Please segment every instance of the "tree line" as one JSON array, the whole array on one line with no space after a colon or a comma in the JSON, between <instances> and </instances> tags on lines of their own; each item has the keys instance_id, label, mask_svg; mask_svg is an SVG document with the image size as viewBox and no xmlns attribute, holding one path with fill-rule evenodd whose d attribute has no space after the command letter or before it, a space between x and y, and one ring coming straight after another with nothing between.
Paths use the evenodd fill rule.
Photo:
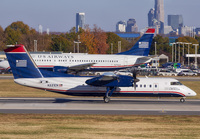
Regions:
<instances>
[{"instance_id":1,"label":"tree line","mask_svg":"<svg viewBox=\"0 0 200 139\"><path fill-rule=\"evenodd\" d=\"M18 22L13 22L12 24L5 28L5 31L0 25L0 51L3 51L6 47L6 45L17 44L22 44L26 46L29 51L33 51L34 49L34 40L37 40L37 50L40 51L57 51L70 52L74 52L74 47L75 45L77 51L77 47L74 41L80 41L81 43L79 44L80 48L79 52L81 53L100 54L109 54L111 51L110 46L112 42L113 44L113 51L114 53L118 53L118 41L121 41L121 47L122 51L129 49L134 42L130 42L120 37L114 33L110 32L105 32L100 28L98 26L94 25L92 29L87 25L85 30L81 29L77 34L74 26L69 32L63 33L50 33L49 35L45 33L41 34L36 31L35 29L31 28L26 24L25 24L21 21L16 21Z\"/></svg>"},{"instance_id":2,"label":"tree line","mask_svg":"<svg viewBox=\"0 0 200 139\"><path fill-rule=\"evenodd\" d=\"M6 47L6 45L15 44L23 44L27 47L28 51L34 51L34 40L37 40L37 51L57 51L70 52L74 52L74 45L77 52L77 46L74 42L80 41L79 48L79 53L102 54L109 54L113 51L113 53L118 53L118 42L121 41L121 51L125 51L131 48L134 44L139 38L135 38L133 41L128 41L120 37L112 32L104 32L99 26L95 25L91 28L87 24L84 30L80 28L79 32L77 34L74 26L69 32L63 33L50 33L49 35L45 33L40 34L34 29L25 24L21 21L14 22L4 29L0 25L0 51L3 51ZM164 54L171 58L172 47L169 46L169 37L163 37L160 35L156 35L153 40L153 42L150 50L150 54L153 55L155 54L155 41L157 45L157 55ZM175 41L180 42L189 42L195 44L199 44L200 40L200 37L193 38L185 36L187 37L180 37ZM195 53L195 50L194 46L191 46L190 53ZM113 45L113 50L111 48L111 42ZM187 52L187 50L184 51Z\"/></svg>"}]
</instances>

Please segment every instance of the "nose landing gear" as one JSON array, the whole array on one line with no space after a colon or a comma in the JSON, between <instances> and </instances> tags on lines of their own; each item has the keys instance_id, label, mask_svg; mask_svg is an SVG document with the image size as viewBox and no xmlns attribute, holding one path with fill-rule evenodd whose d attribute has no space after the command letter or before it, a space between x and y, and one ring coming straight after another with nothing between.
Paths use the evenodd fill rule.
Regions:
<instances>
[{"instance_id":1,"label":"nose landing gear","mask_svg":"<svg viewBox=\"0 0 200 139\"><path fill-rule=\"evenodd\" d=\"M180 101L182 103L184 103L185 102L185 98L181 98Z\"/></svg>"}]
</instances>

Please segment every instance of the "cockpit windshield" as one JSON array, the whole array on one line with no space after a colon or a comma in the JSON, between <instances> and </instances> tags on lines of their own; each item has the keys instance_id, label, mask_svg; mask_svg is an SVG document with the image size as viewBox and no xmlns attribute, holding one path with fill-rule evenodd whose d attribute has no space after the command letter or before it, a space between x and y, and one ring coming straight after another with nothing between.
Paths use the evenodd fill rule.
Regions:
<instances>
[{"instance_id":1,"label":"cockpit windshield","mask_svg":"<svg viewBox=\"0 0 200 139\"><path fill-rule=\"evenodd\" d=\"M171 82L171 85L182 85L182 83L178 82Z\"/></svg>"}]
</instances>

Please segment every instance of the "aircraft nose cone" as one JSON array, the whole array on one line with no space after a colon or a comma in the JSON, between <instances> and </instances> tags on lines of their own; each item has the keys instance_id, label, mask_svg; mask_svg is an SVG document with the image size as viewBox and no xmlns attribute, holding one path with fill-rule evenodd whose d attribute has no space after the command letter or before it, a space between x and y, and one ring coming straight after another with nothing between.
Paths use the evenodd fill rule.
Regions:
<instances>
[{"instance_id":1,"label":"aircraft nose cone","mask_svg":"<svg viewBox=\"0 0 200 139\"><path fill-rule=\"evenodd\" d=\"M196 92L195 93L192 89L188 94L190 95L188 96L196 96L197 95Z\"/></svg>"},{"instance_id":2,"label":"aircraft nose cone","mask_svg":"<svg viewBox=\"0 0 200 139\"><path fill-rule=\"evenodd\" d=\"M193 91L192 94L194 96L198 95L196 93L196 92Z\"/></svg>"}]
</instances>

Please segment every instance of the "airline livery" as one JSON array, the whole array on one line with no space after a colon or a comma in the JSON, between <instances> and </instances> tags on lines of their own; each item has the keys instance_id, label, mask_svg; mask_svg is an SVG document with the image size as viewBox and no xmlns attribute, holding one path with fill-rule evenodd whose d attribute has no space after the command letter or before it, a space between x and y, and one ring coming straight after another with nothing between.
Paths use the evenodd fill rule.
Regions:
<instances>
[{"instance_id":1,"label":"airline livery","mask_svg":"<svg viewBox=\"0 0 200 139\"><path fill-rule=\"evenodd\" d=\"M32 58L27 51L24 46L20 45L16 45L5 50L5 52L13 74L14 76L14 81L19 84L22 85L36 88L68 95L83 96L103 96L104 102L108 103L111 96L149 96L154 97L152 96L159 97L181 97L180 101L183 102L185 101L185 97L195 96L196 94L193 90L181 84L178 80L169 78L136 78L136 75L133 71L133 77L129 76L121 75L116 75L113 73L108 73L103 75L97 76L81 76L69 74L58 72L48 71L43 69L39 69Z\"/></svg>"},{"instance_id":2,"label":"airline livery","mask_svg":"<svg viewBox=\"0 0 200 139\"><path fill-rule=\"evenodd\" d=\"M149 57L148 56L151 45L155 31L155 29L151 28L145 32L145 33L131 49L127 51L116 54L76 54L72 53L54 54L31 54L32 57L36 64L39 68L50 68L55 70L53 71L61 71L66 72L73 71L77 72L85 70L90 71L113 71L128 68L150 62L151 58ZM5 65L6 63L0 62L0 67L8 68L10 64Z\"/></svg>"}]
</instances>

